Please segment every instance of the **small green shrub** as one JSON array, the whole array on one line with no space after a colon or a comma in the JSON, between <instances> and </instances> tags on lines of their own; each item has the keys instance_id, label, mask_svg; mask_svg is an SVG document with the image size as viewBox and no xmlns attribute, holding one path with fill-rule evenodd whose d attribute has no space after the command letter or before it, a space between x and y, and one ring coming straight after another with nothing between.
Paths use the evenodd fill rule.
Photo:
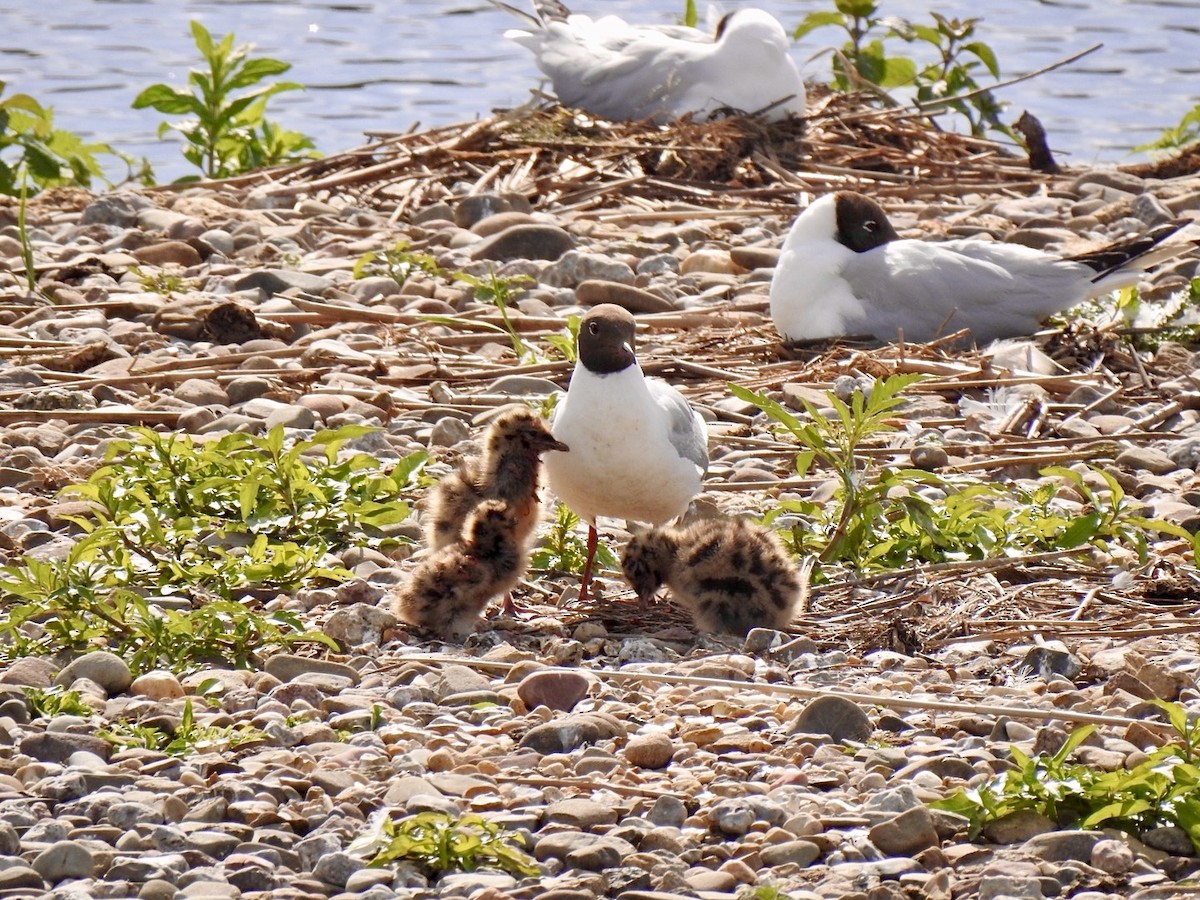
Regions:
<instances>
[{"instance_id":1,"label":"small green shrub","mask_svg":"<svg viewBox=\"0 0 1200 900\"><path fill-rule=\"evenodd\" d=\"M586 560L586 540L577 530L580 523L580 518L564 504L559 503L556 507L554 519L539 545L531 555L530 568L535 571L574 574L581 574ZM610 548L600 541L597 546L594 563L603 569L616 570L620 568L618 560Z\"/></svg>"},{"instance_id":2,"label":"small green shrub","mask_svg":"<svg viewBox=\"0 0 1200 900\"><path fill-rule=\"evenodd\" d=\"M368 859L371 866L383 866L396 861L409 861L420 866L433 876L456 871L474 871L480 867L497 868L519 878L540 875L540 870L535 860L512 843L523 840L519 835L509 832L478 815L470 814L453 817L443 812L420 812L396 821L387 816L376 823L374 829L350 843L349 852Z\"/></svg>"},{"instance_id":3,"label":"small green shrub","mask_svg":"<svg viewBox=\"0 0 1200 900\"><path fill-rule=\"evenodd\" d=\"M1166 155L1184 150L1200 141L1200 103L1183 115L1175 126L1164 129L1156 141L1134 147L1132 152L1144 152L1149 151L1153 154Z\"/></svg>"},{"instance_id":4,"label":"small green shrub","mask_svg":"<svg viewBox=\"0 0 1200 900\"><path fill-rule=\"evenodd\" d=\"M37 189L61 186L90 186L93 178L104 177L96 155L113 152L108 146L100 143L86 143L76 133L54 127L52 108L43 106L28 94L13 94L0 100L0 194L19 196L25 191L26 175ZM0 80L0 96L8 85Z\"/></svg>"},{"instance_id":5,"label":"small green shrub","mask_svg":"<svg viewBox=\"0 0 1200 900\"><path fill-rule=\"evenodd\" d=\"M23 687L22 690L28 700L33 718L50 718L60 715L70 715L86 717L91 715L96 711L85 702L78 691L66 689L59 685L46 688Z\"/></svg>"},{"instance_id":6,"label":"small green shrub","mask_svg":"<svg viewBox=\"0 0 1200 900\"><path fill-rule=\"evenodd\" d=\"M504 332L509 336L513 350L519 361L536 360L538 355L522 338L511 322L508 311L520 290L536 281L527 275L499 276L490 267L487 275L480 277L461 272L454 273L454 279L464 283L472 288L475 298L485 303L490 303L496 307L501 317Z\"/></svg>"},{"instance_id":7,"label":"small green shrub","mask_svg":"<svg viewBox=\"0 0 1200 900\"><path fill-rule=\"evenodd\" d=\"M1146 760L1135 767L1108 772L1068 760L1071 755L1095 729L1090 725L1077 728L1055 754L1030 757L1015 747L1009 748L1013 768L975 788L964 789L930 806L964 815L970 820L969 834L972 840L990 823L1018 811L1033 810L1063 827L1114 828L1136 835L1158 826L1173 825L1184 830L1200 853L1200 723L1177 704L1152 701L1164 711L1177 740L1151 752Z\"/></svg>"},{"instance_id":8,"label":"small green shrub","mask_svg":"<svg viewBox=\"0 0 1200 900\"><path fill-rule=\"evenodd\" d=\"M992 129L1013 137L1011 129L1000 120L1001 106L990 91L982 90L977 78L981 69L998 79L1000 69L993 49L975 37L979 18L953 19L931 11L932 24L915 23L901 18L879 16L879 4L873 0L835 0L835 10L810 12L794 32L796 39L822 27L836 27L846 34L845 44L833 54L833 86L842 91L857 90L867 85L881 91L910 87L915 89L915 101L925 110L946 106L963 116L973 134L980 135ZM932 51L932 61L923 64L909 57L890 54L889 39L899 39L910 44L927 45Z\"/></svg>"},{"instance_id":9,"label":"small green shrub","mask_svg":"<svg viewBox=\"0 0 1200 900\"><path fill-rule=\"evenodd\" d=\"M228 751L253 742L264 740L266 736L261 730L245 724L224 726L202 725L195 721L192 700L185 700L180 726L172 732L156 726L150 726L120 720L113 722L109 728L98 731L98 736L111 743L119 749L148 749L183 758L197 753Z\"/></svg>"},{"instance_id":10,"label":"small green shrub","mask_svg":"<svg viewBox=\"0 0 1200 900\"><path fill-rule=\"evenodd\" d=\"M159 82L140 92L131 105L136 109L149 108L170 115L190 115L180 123L162 122L157 130L160 138L171 130L178 131L187 141L181 152L187 161L198 168L205 178L223 178L281 163L317 157L311 138L285 129L266 117L266 106L271 96L303 87L295 82L261 82L290 70L291 64L265 57L249 57L251 44L234 45L233 32L216 41L199 21L190 22L193 39L207 67L189 70L187 89ZM195 175L181 180L197 180Z\"/></svg>"},{"instance_id":11,"label":"small green shrub","mask_svg":"<svg viewBox=\"0 0 1200 900\"><path fill-rule=\"evenodd\" d=\"M401 288L414 273L419 272L440 276L444 274L431 254L411 251L408 242L401 241L388 249L368 251L357 259L352 270L352 276L357 279L373 276L384 276L393 279Z\"/></svg>"},{"instance_id":12,"label":"small green shrub","mask_svg":"<svg viewBox=\"0 0 1200 900\"><path fill-rule=\"evenodd\" d=\"M807 500L784 501L763 515L764 524L777 526L791 518L794 523L781 533L798 555L816 557L820 563L876 571L907 567L913 563L981 559L1090 546L1107 550L1115 546L1134 547L1145 560L1149 535L1166 534L1181 538L1195 548L1197 539L1180 526L1141 517L1116 480L1099 468L1091 471L1105 483L1105 492L1093 490L1082 474L1067 468L1047 468L1041 475L1068 482L1085 502L1083 511L1068 510L1055 503L1059 482L1048 481L1028 490L1015 485L891 466L871 470L858 450L868 439L894 430L888 419L902 402L901 392L920 378L912 375L895 375L875 383L867 393L856 391L847 403L831 393L826 398L835 415L828 418L807 401L804 421L768 397L731 384L732 394L757 406L796 438L801 448L795 460L796 473L803 478L816 463L833 472L840 485L831 502L822 504Z\"/></svg>"},{"instance_id":13,"label":"small green shrub","mask_svg":"<svg viewBox=\"0 0 1200 900\"><path fill-rule=\"evenodd\" d=\"M262 654L301 642L332 643L320 633L306 631L296 614L281 610L263 614L244 595L251 591L271 595L317 580L345 581L350 573L325 561L329 552L366 544L386 545L384 529L406 519L411 507L398 496L412 487L427 454L416 452L385 471L376 459L362 452L339 458L340 446L374 429L351 425L286 446L282 427L260 437L234 433L211 443L197 444L189 437L136 429L132 440L113 442L107 465L65 492L91 501L93 515L74 520L88 533L61 559L26 556L0 570L0 657L80 651L102 646L123 654L136 672L161 667L184 671L220 661L239 666L257 665ZM179 609L179 598L190 600L190 608Z\"/></svg>"}]
</instances>

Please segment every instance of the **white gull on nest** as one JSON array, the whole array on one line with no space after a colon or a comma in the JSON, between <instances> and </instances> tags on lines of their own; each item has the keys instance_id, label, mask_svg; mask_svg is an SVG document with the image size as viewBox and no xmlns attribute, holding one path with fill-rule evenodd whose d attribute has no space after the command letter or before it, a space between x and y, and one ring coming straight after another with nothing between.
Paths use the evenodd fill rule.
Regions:
<instances>
[{"instance_id":1,"label":"white gull on nest","mask_svg":"<svg viewBox=\"0 0 1200 900\"><path fill-rule=\"evenodd\" d=\"M789 55L789 36L779 21L763 10L748 7L722 17L714 35L687 26L637 26L611 14L597 19L570 13L559 3L535 2L537 16L528 15L499 0L491 2L526 20L528 28L507 30L504 35L532 51L540 70L548 76L561 103L613 121L652 119L659 124L691 113L701 119L721 110L763 114L773 121L805 113L805 91L798 67Z\"/></svg>"},{"instance_id":2,"label":"white gull on nest","mask_svg":"<svg viewBox=\"0 0 1200 900\"><path fill-rule=\"evenodd\" d=\"M1140 236L1065 259L1022 245L971 239L936 242L900 238L878 203L857 192L842 191L817 198L799 215L784 242L770 288L770 313L778 331L788 341L816 340L843 335L870 336L890 342L902 332L905 339L923 342L967 328L978 343L1035 333L1044 317L1138 281L1140 270L1175 248L1155 246L1187 223L1181 222L1160 226Z\"/></svg>"}]
</instances>

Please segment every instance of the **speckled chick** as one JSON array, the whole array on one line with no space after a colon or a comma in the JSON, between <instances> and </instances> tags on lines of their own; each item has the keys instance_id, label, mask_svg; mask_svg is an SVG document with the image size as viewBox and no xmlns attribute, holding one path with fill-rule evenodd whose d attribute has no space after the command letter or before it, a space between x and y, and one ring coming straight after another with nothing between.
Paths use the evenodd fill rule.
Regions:
<instances>
[{"instance_id":1,"label":"speckled chick","mask_svg":"<svg viewBox=\"0 0 1200 900\"><path fill-rule=\"evenodd\" d=\"M527 547L518 534L522 513L500 500L484 500L469 513L458 541L436 550L423 560L396 599L396 614L404 621L443 636L457 636L470 633L492 598L510 591L517 583L528 563Z\"/></svg>"},{"instance_id":2,"label":"speckled chick","mask_svg":"<svg viewBox=\"0 0 1200 900\"><path fill-rule=\"evenodd\" d=\"M660 527L635 535L624 550L622 561L623 574L646 604L665 583L676 601L690 611L698 630L745 635L752 627L782 628L790 622L803 588L799 571L779 539L774 534L743 519L703 519L681 527Z\"/></svg>"},{"instance_id":3,"label":"speckled chick","mask_svg":"<svg viewBox=\"0 0 1200 900\"><path fill-rule=\"evenodd\" d=\"M426 541L435 551L458 541L469 513L484 500L501 500L510 506L515 517L514 534L522 545L526 544L540 517L538 494L541 454L550 450L567 451L567 445L555 439L536 413L525 407L513 406L496 417L487 431L482 457L465 459L459 469L441 480L433 492Z\"/></svg>"}]
</instances>

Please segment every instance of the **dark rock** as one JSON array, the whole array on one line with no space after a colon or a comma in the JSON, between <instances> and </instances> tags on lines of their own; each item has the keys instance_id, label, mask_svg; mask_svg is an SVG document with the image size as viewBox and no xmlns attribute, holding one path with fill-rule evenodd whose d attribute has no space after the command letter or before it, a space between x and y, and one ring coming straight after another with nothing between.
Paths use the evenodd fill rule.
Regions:
<instances>
[{"instance_id":1,"label":"dark rock","mask_svg":"<svg viewBox=\"0 0 1200 900\"><path fill-rule=\"evenodd\" d=\"M532 710L538 706L545 706L554 710L569 712L586 695L592 681L584 675L574 671L547 671L533 671L518 684L517 693L528 709Z\"/></svg>"},{"instance_id":2,"label":"dark rock","mask_svg":"<svg viewBox=\"0 0 1200 900\"><path fill-rule=\"evenodd\" d=\"M335 285L330 279L319 276L291 270L258 270L249 273L236 280L233 285L234 291L261 290L269 296L293 289L320 295Z\"/></svg>"},{"instance_id":3,"label":"dark rock","mask_svg":"<svg viewBox=\"0 0 1200 900\"><path fill-rule=\"evenodd\" d=\"M470 248L469 255L473 260L485 260L506 261L516 259L533 259L556 260L574 246L574 239L568 232L554 225L534 224L522 224L513 226L480 241Z\"/></svg>"},{"instance_id":4,"label":"dark rock","mask_svg":"<svg viewBox=\"0 0 1200 900\"><path fill-rule=\"evenodd\" d=\"M520 746L545 754L551 753L570 752L582 746L617 737L624 737L625 729L615 718L599 714L572 715L534 727L521 739Z\"/></svg>"},{"instance_id":5,"label":"dark rock","mask_svg":"<svg viewBox=\"0 0 1200 900\"><path fill-rule=\"evenodd\" d=\"M103 739L90 735L65 732L43 732L26 736L21 741L19 746L20 752L43 762L66 764L73 753L80 751L90 752L107 760L113 745Z\"/></svg>"},{"instance_id":6,"label":"dark rock","mask_svg":"<svg viewBox=\"0 0 1200 900\"><path fill-rule=\"evenodd\" d=\"M1016 669L1020 672L1035 675L1047 681L1056 675L1072 680L1082 671L1082 663L1075 657L1067 652L1039 646L1030 649Z\"/></svg>"},{"instance_id":7,"label":"dark rock","mask_svg":"<svg viewBox=\"0 0 1200 900\"><path fill-rule=\"evenodd\" d=\"M880 823L869 830L868 836L874 846L889 856L912 856L924 849L940 846L940 840L929 809L924 806L918 806Z\"/></svg>"},{"instance_id":8,"label":"dark rock","mask_svg":"<svg viewBox=\"0 0 1200 900\"><path fill-rule=\"evenodd\" d=\"M821 734L827 735L837 742L848 740L863 741L869 738L873 730L869 719L866 714L856 703L839 697L829 696L818 698L808 703L797 719L791 733Z\"/></svg>"},{"instance_id":9,"label":"dark rock","mask_svg":"<svg viewBox=\"0 0 1200 900\"><path fill-rule=\"evenodd\" d=\"M580 283L576 289L576 301L583 306L593 306L608 303L615 304L633 313L649 313L674 311L675 307L670 302L655 294L630 285L606 280L589 279Z\"/></svg>"}]
</instances>

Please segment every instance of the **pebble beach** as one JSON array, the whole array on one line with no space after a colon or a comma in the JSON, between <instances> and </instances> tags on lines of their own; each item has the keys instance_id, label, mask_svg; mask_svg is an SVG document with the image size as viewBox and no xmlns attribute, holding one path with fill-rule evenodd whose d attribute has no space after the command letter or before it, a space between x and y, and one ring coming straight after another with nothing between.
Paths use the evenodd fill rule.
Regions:
<instances>
[{"instance_id":1,"label":"pebble beach","mask_svg":"<svg viewBox=\"0 0 1200 900\"><path fill-rule=\"evenodd\" d=\"M354 577L250 602L296 614L339 647L275 653L253 668L135 672L114 653L9 659L0 669L0 896L72 898L362 898L816 900L1182 897L1199 890L1200 857L1182 828L1070 830L1041 815L1011 816L971 835L966 817L927 806L1010 769L1013 751L1054 753L1077 726L1095 726L1073 758L1109 772L1134 767L1168 739L1154 698L1200 713L1199 574L1188 542L1164 533L1148 547L926 566L817 584L792 628L733 637L700 634L666 601L643 613L617 572L600 573L601 598L577 604L574 575L531 573L518 593L530 615L486 618L464 643L428 641L396 619L389 598L421 555L422 487L385 550L356 546L334 560ZM954 136L920 137L964 158L961 170L916 144L863 146L856 158L747 152L706 169L660 129L633 149L560 139L475 146L490 120L230 182L96 193L59 189L32 198L26 215L39 294L28 292L15 200L0 206L0 547L6 558L62 559L79 537L86 503L58 493L98 469L110 444L134 424L208 440L282 426L292 439L351 424L378 429L350 444L386 462L427 450L434 478L474 451L490 415L511 401L539 405L566 384L572 365L544 341L591 305L616 302L638 316L640 363L682 390L707 420L712 461L699 504L726 513L760 513L788 499L829 500L836 485L827 471L795 472L796 444L727 388L731 382L765 392L798 414L895 372L922 373L875 458L932 472L964 473L1034 488L1048 465L1102 468L1143 515L1195 532L1200 521L1200 353L1169 338L1140 353L1112 330L1074 323L1037 339L1057 367L1044 371L952 344L783 348L767 313L767 288L798 192L849 186L878 195L903 236L983 236L1070 255L1177 218L1200 219L1200 176L1194 166L1074 169L1052 176ZM426 813L478 814L522 839L540 874L525 877L489 869L434 876L407 861L373 867L350 846L386 815ZM399 245L430 255L442 271L531 278L507 315L539 355L519 361L496 308L448 275L354 276L357 260ZM97 734L117 721L180 723L186 702L203 724L255 726L259 740L182 755L117 747ZM1178 305L1196 276L1200 250L1186 243L1139 286L1145 307ZM94 713L35 716L23 687L78 689ZM1057 496L1082 511L1086 500L1060 479ZM610 547L628 535L606 527Z\"/></svg>"}]
</instances>

